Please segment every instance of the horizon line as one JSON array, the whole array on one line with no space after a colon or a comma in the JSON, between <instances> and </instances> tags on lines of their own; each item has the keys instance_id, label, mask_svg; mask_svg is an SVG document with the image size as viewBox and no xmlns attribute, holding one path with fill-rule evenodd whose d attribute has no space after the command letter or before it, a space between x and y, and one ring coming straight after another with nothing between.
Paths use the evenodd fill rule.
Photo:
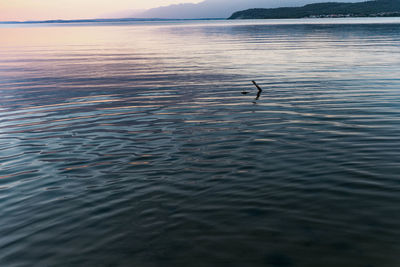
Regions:
<instances>
[{"instance_id":1,"label":"horizon line","mask_svg":"<svg viewBox=\"0 0 400 267\"><path fill-rule=\"evenodd\" d=\"M36 24L45 23L69 23L90 22L112 22L135 21L175 21L198 20L227 20L227 18L191 18L187 19L171 18L173 19L167 18L95 18L91 19L58 19L42 20L38 20L16 21L0 21L0 24L33 24L38 23Z\"/></svg>"}]
</instances>

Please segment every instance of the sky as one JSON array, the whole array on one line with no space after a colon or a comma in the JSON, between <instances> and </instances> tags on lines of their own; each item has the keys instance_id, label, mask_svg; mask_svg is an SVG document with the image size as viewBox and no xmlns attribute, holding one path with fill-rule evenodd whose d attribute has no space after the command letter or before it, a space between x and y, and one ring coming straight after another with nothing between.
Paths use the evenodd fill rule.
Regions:
<instances>
[{"instance_id":1,"label":"sky","mask_svg":"<svg viewBox=\"0 0 400 267\"><path fill-rule=\"evenodd\" d=\"M132 11L137 10L146 9L180 3L196 3L202 0L0 0L0 21L15 21L36 20L59 19L70 19L97 18L107 16L109 14L122 12L132 10Z\"/></svg>"},{"instance_id":2,"label":"sky","mask_svg":"<svg viewBox=\"0 0 400 267\"><path fill-rule=\"evenodd\" d=\"M0 0L0 21L17 21L40 20L63 19L81 19L104 18L131 18L135 17L142 18L228 18L233 12L250 8L266 8L288 6L301 6L305 4L316 2L327 2L332 0ZM356 2L365 0L334 0L336 2Z\"/></svg>"}]
</instances>

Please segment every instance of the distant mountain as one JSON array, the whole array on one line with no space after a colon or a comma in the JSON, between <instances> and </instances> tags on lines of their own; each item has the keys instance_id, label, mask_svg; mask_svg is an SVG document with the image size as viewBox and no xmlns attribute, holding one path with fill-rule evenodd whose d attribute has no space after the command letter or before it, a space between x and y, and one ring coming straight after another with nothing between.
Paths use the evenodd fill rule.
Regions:
<instances>
[{"instance_id":1,"label":"distant mountain","mask_svg":"<svg viewBox=\"0 0 400 267\"><path fill-rule=\"evenodd\" d=\"M157 21L174 21L171 19L160 19L154 18L156 19L146 18L120 18L116 19L87 19L65 20L58 20L26 21L0 21L0 24L51 24L56 23L60 24L77 23L115 23L136 22Z\"/></svg>"},{"instance_id":2,"label":"distant mountain","mask_svg":"<svg viewBox=\"0 0 400 267\"><path fill-rule=\"evenodd\" d=\"M356 3L343 3L333 2L309 4L302 7L290 7L272 8L266 9L262 8L250 9L233 13L229 19L270 19L293 18L318 17L357 17L380 16L400 16L400 0L377 0L375 1L371 1Z\"/></svg>"},{"instance_id":3,"label":"distant mountain","mask_svg":"<svg viewBox=\"0 0 400 267\"><path fill-rule=\"evenodd\" d=\"M206 0L197 4L192 4L188 3L184 4L178 4L156 8L150 9L140 14L134 14L135 17L148 18L190 19L207 18L226 18L236 11L255 7L260 8L271 8L285 6L296 6L303 5L315 2L317 0L279 0L281 1L273 0ZM339 0L339 2L349 2L352 0ZM322 0L322 2L328 2L332 0Z\"/></svg>"}]
</instances>

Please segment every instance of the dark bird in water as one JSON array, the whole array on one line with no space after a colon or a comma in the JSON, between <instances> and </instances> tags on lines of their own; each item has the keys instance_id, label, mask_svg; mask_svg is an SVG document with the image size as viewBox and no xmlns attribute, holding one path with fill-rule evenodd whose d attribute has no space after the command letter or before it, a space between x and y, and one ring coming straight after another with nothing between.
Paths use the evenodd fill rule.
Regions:
<instances>
[{"instance_id":1,"label":"dark bird in water","mask_svg":"<svg viewBox=\"0 0 400 267\"><path fill-rule=\"evenodd\" d=\"M254 80L252 82L256 87L258 90L257 96L256 96L255 100L258 100L262 92L262 90L257 84Z\"/></svg>"},{"instance_id":2,"label":"dark bird in water","mask_svg":"<svg viewBox=\"0 0 400 267\"><path fill-rule=\"evenodd\" d=\"M257 84L254 80L252 82L256 87L258 90L257 95L255 99L255 101L259 99L262 92L262 90ZM249 92L243 90L241 93L244 95L248 94Z\"/></svg>"}]
</instances>

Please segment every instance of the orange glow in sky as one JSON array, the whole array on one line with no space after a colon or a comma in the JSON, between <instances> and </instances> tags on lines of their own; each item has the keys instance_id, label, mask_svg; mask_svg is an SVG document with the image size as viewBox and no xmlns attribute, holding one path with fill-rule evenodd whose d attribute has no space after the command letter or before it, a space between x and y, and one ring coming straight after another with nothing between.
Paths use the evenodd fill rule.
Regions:
<instances>
[{"instance_id":1,"label":"orange glow in sky","mask_svg":"<svg viewBox=\"0 0 400 267\"><path fill-rule=\"evenodd\" d=\"M200 0L0 0L0 21L13 21L57 19L71 19L94 18L106 17L110 14L132 10L136 10L145 9L179 3L193 3L200 2Z\"/></svg>"}]
</instances>

